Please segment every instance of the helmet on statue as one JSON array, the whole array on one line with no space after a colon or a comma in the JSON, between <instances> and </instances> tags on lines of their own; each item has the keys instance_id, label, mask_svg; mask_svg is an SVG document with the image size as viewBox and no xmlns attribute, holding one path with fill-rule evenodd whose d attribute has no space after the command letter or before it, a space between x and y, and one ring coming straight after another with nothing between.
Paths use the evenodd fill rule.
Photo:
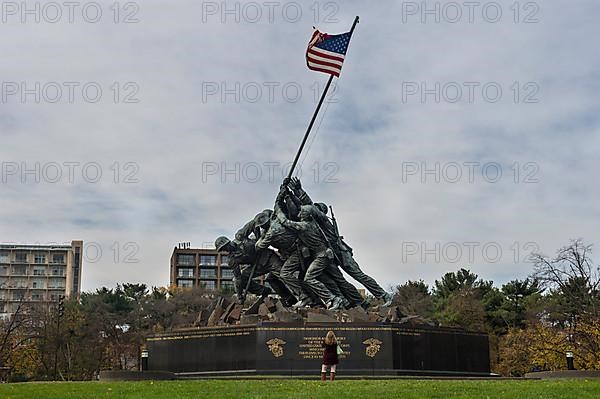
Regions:
<instances>
[{"instance_id":1,"label":"helmet on statue","mask_svg":"<svg viewBox=\"0 0 600 399\"><path fill-rule=\"evenodd\" d=\"M220 251L227 245L231 242L231 240L224 236L219 236L215 241L215 246L218 252L219 251Z\"/></svg>"},{"instance_id":2,"label":"helmet on statue","mask_svg":"<svg viewBox=\"0 0 600 399\"><path fill-rule=\"evenodd\" d=\"M327 205L321 202L317 202L319 203L314 203L315 207L321 211L322 213L327 214L328 210L328 209Z\"/></svg>"},{"instance_id":3,"label":"helmet on statue","mask_svg":"<svg viewBox=\"0 0 600 399\"><path fill-rule=\"evenodd\" d=\"M268 212L266 210L256 215L254 219L256 226L265 228L269 222L271 218L272 211Z\"/></svg>"}]
</instances>

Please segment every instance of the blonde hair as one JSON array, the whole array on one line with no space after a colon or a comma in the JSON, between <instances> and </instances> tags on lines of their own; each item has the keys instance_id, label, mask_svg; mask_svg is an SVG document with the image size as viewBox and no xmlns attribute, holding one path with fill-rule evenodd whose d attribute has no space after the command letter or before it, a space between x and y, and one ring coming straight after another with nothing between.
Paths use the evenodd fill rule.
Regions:
<instances>
[{"instance_id":1,"label":"blonde hair","mask_svg":"<svg viewBox=\"0 0 600 399\"><path fill-rule=\"evenodd\" d=\"M337 344L337 339L333 331L328 331L325 338L325 344L330 345Z\"/></svg>"}]
</instances>

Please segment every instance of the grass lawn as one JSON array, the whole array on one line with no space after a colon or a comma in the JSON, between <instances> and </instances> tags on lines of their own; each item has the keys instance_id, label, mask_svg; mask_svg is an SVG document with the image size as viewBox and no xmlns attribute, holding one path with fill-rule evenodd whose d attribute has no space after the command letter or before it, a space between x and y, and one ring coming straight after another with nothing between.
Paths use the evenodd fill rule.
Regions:
<instances>
[{"instance_id":1,"label":"grass lawn","mask_svg":"<svg viewBox=\"0 0 600 399\"><path fill-rule=\"evenodd\" d=\"M87 399L104 398L127 399L131 398L142 399L164 398L175 399L198 398L266 398L340 399L345 398L377 399L398 398L404 399L423 398L469 398L562 399L568 398L579 399L600 399L600 380L505 381L421 381L417 380L341 381L322 383L318 381L286 380L203 380L199 381L123 382L108 383L100 382L0 384L0 399L62 399L83 398Z\"/></svg>"}]
</instances>

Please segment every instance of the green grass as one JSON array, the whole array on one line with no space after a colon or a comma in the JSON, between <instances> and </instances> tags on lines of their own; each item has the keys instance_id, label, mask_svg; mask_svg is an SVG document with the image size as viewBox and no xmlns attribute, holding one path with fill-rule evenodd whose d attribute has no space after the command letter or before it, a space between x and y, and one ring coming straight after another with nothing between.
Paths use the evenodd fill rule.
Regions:
<instances>
[{"instance_id":1,"label":"green grass","mask_svg":"<svg viewBox=\"0 0 600 399\"><path fill-rule=\"evenodd\" d=\"M571 398L576 399L600 399L600 380L502 381L434 381L412 380L387 380L339 381L323 383L316 381L290 380L204 380L200 381L128 382L30 383L0 385L0 399L62 399L85 398L145 399L162 398L176 399L199 398L236 398L263 398L342 399L349 398L376 399L399 398L403 399L432 398L446 399L451 398L466 398L497 399L504 398L527 399L560 399Z\"/></svg>"}]
</instances>

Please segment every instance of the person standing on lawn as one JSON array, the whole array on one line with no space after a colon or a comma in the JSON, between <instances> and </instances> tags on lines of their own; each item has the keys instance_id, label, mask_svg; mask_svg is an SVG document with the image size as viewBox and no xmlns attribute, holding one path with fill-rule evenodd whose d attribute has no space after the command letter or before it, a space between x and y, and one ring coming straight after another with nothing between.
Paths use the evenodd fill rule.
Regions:
<instances>
[{"instance_id":1,"label":"person standing on lawn","mask_svg":"<svg viewBox=\"0 0 600 399\"><path fill-rule=\"evenodd\" d=\"M327 367L330 367L330 380L334 381L336 373L336 367L339 362L338 355L338 344L337 339L333 331L328 331L328 332L322 345L324 349L321 372L321 381L326 381Z\"/></svg>"}]
</instances>

